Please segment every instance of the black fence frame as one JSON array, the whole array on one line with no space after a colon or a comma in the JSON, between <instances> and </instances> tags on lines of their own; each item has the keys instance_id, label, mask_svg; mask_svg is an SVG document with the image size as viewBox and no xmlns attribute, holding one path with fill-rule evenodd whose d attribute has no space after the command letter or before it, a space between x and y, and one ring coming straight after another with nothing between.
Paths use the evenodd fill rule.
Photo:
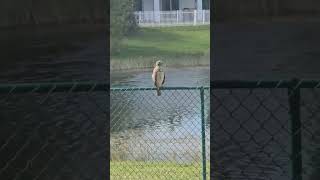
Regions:
<instances>
[{"instance_id":1,"label":"black fence frame","mask_svg":"<svg viewBox=\"0 0 320 180\"><path fill-rule=\"evenodd\" d=\"M211 88L210 89L212 95L215 89L237 89L241 88L248 89L267 88L271 89L276 88L283 88L287 89L289 100L289 108L290 120L292 124L291 129L291 146L292 150L290 159L292 160L291 168L292 170L292 176L294 180L302 180L302 158L301 151L302 147L301 138L301 130L302 126L300 117L301 105L300 89L303 88L316 89L320 88L320 81L312 80L305 80L294 79L290 80L270 81L211 81L210 84ZM106 92L110 90L110 86L108 83L98 82L68 82L64 83L36 83L14 84L0 84L0 94L7 94L7 95L19 93L28 93L32 92L37 93L65 92L81 92L102 91L106 91ZM211 123L214 122L214 114L211 114ZM214 132L212 132L209 138L214 138Z\"/></svg>"},{"instance_id":2,"label":"black fence frame","mask_svg":"<svg viewBox=\"0 0 320 180\"><path fill-rule=\"evenodd\" d=\"M262 88L271 89L278 88L287 89L289 100L289 112L291 124L291 148L292 150L290 158L291 160L291 168L292 176L293 180L303 180L302 161L302 134L301 136L302 127L300 114L301 108L301 102L300 89L304 88L309 89L315 89L320 88L320 81L316 80L300 80L295 78L291 80L269 81L211 81L210 84L211 90L210 94L214 93L214 89L257 89ZM214 114L211 114L210 118L212 123L214 122ZM210 138L214 138L213 131ZM211 123L210 127L212 127ZM210 172L213 173L213 171Z\"/></svg>"}]
</instances>

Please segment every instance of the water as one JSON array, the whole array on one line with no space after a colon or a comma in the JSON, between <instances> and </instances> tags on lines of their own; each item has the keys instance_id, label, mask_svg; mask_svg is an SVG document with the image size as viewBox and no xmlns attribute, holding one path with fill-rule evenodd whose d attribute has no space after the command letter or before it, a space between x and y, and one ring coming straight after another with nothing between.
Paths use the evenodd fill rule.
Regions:
<instances>
[{"instance_id":1,"label":"water","mask_svg":"<svg viewBox=\"0 0 320 180\"><path fill-rule=\"evenodd\" d=\"M93 92L88 94L84 93L48 93L39 94L35 93L23 94L0 94L0 103L1 134L0 139L0 179L80 179L104 179L106 162L105 153L107 145L105 134L108 113L107 104L108 100L105 92ZM1 30L0 37L1 58L0 67L0 83L39 82L84 81L88 80L103 81L108 79L106 71L108 65L106 61L107 55L105 51L106 46L105 37L105 29L94 25L86 26L53 27L6 29Z\"/></svg>"},{"instance_id":2,"label":"water","mask_svg":"<svg viewBox=\"0 0 320 180\"><path fill-rule=\"evenodd\" d=\"M215 90L213 109L213 120L211 130L214 134L213 144L207 144L207 153L211 145L213 149L211 156L213 160L214 178L221 179L225 177L232 179L291 179L290 146L290 121L287 92L285 88L272 90L264 89L253 91L236 89L232 91L226 90ZM153 91L132 91L128 88L126 92L111 92L111 117L112 121L111 144L111 156L113 160L118 161L130 160L161 161L168 160L184 164L201 161L201 134L199 110L199 92L181 91L165 91L159 99ZM166 73L167 77L165 86L209 86L209 67L197 67L195 68L167 68ZM151 69L143 71L119 72L111 72L112 87L152 87ZM206 133L210 133L208 112L206 108ZM205 107L210 108L208 95L206 101ZM309 121L304 112L303 121ZM308 162L308 157L304 152L304 159ZM305 138L310 136L303 131ZM208 143L210 138L206 137Z\"/></svg>"},{"instance_id":3,"label":"water","mask_svg":"<svg viewBox=\"0 0 320 180\"><path fill-rule=\"evenodd\" d=\"M216 23L214 29L214 55L212 63L214 69L211 69L214 79L223 80L273 80L298 78L303 79L320 79L319 66L319 46L320 38L319 34L320 26L319 20L312 20L308 21L307 18L300 21L278 21L273 22L241 23ZM315 161L311 156L318 156L319 152L314 144L319 144L318 140L319 135L315 135L319 128L317 121L319 109L319 90L306 89L302 91L301 100L304 104L301 108L301 118L303 126L302 131L303 153L302 157L303 159L304 179L308 179L310 174L318 172L311 163ZM259 166L254 162L261 162L258 164L267 164L266 172L273 172L274 176L268 176L258 173L262 171L252 170L256 175L251 179L271 179L290 179L290 166L291 162L287 159L288 153L284 152L275 157L275 161L280 163L283 168L279 168L275 163L269 162L270 158L262 157L267 155L261 152L263 149L255 147L254 143L250 145L243 143L244 148L253 148L259 153L243 154L239 157L247 157L241 160L237 157L237 153L234 153L235 156L228 156L223 149L220 155L221 160L225 158L227 171L237 179L242 169L251 169L251 167L246 168L246 163L238 163L227 161L233 158L239 161L246 161L250 162L252 157L253 161L249 166ZM288 103L285 90L277 89L279 90L265 90L266 94L270 93L271 104L266 107L272 110L271 112L278 114L280 121L287 125L289 124L288 114L288 110L283 110L283 107L279 108L279 103L286 107ZM290 147L290 136L285 134L285 132L281 132L280 142L266 147L267 148L273 147L276 155L280 144ZM223 138L227 134L220 129L214 129L218 124L213 126L211 130L217 134L222 133L218 137L222 138L215 143L221 143L229 139ZM234 98L247 99L242 95L234 96L225 94L221 101L225 102L229 99L230 103L238 100ZM219 118L223 125L227 124L230 112L221 112ZM280 123L272 118L270 130L275 130L282 126ZM246 115L246 111L241 107L236 117L241 120L241 116ZM270 110L265 110L260 114L268 117ZM250 122L250 128L254 128L255 123L251 116ZM249 96L251 103L255 105L254 96ZM242 149L236 148L229 148L235 152L239 152ZM288 174L281 177L277 176L283 174L282 169ZM232 125L236 126L240 124L236 120ZM265 134L266 140L271 136ZM230 147L239 145L231 143ZM266 133L264 130L260 133ZM253 113L258 115L261 113ZM218 145L220 149L222 145ZM233 165L230 169L230 164Z\"/></svg>"},{"instance_id":4,"label":"water","mask_svg":"<svg viewBox=\"0 0 320 180\"><path fill-rule=\"evenodd\" d=\"M170 87L185 87L206 86L210 86L210 67L185 67L183 68L165 68L166 76L165 82L164 86ZM114 87L153 87L153 83L151 77L152 69L139 70L135 70L127 72L119 71L111 72L111 86Z\"/></svg>"},{"instance_id":5,"label":"water","mask_svg":"<svg viewBox=\"0 0 320 180\"><path fill-rule=\"evenodd\" d=\"M0 63L0 82L4 83L11 82L46 82L69 81L83 81L87 80L104 81L108 79L107 73L106 73L108 65L106 61L107 57L106 50L106 36L104 27L96 25L84 26L86 25L70 25L66 27L64 26L33 27L13 29L4 29L0 30L0 46L1 50L0 57L2 60Z\"/></svg>"},{"instance_id":6,"label":"water","mask_svg":"<svg viewBox=\"0 0 320 180\"><path fill-rule=\"evenodd\" d=\"M212 69L214 79L220 79L259 80L263 79L268 80L290 79L294 77L305 79L320 79L319 69L318 71L320 53L319 49L320 37L319 35L320 25L319 21L311 22L304 21L288 22L262 22L257 23L219 23L215 24L214 35L214 54L212 62L214 69Z\"/></svg>"},{"instance_id":7,"label":"water","mask_svg":"<svg viewBox=\"0 0 320 180\"><path fill-rule=\"evenodd\" d=\"M83 93L69 94L38 94L8 96L0 95L1 140L1 154L0 169L6 167L5 171L0 173L0 179L7 179L8 174L12 175L21 172L21 179L31 179L39 175L41 179L51 179L46 176L64 179L98 179L105 178L105 134L106 120L109 113L106 107L106 95L102 92L88 95ZM210 71L215 73L214 79L271 79L280 78L287 79L295 77L319 79L319 27L319 23L274 23L272 24L255 24L215 25L216 31L215 43L219 44L215 49L214 69L205 68L182 68L176 69L168 68L166 86L199 86L208 84ZM76 26L71 28L56 27L1 30L1 46L0 83L17 82L44 82L82 80L108 80L106 56L105 30L98 28ZM187 163L199 157L199 149L182 150L185 146L199 147L199 124L198 107L192 107L192 101L183 98L194 97L198 103L197 92L185 92L172 101L164 102L165 108L152 102L155 92L144 92L149 99L138 99L141 94L127 93L122 96L131 96L133 107L127 112L137 116L131 121L129 116L113 134L123 154L116 158L150 158L163 159L163 152L169 151L172 146L182 154L171 153L169 157L180 163ZM236 105L234 97L225 90L217 93L219 100L225 103L225 107L221 107L216 99L217 104L212 104L217 110L213 127L216 137L213 156L218 163L213 169L240 180L239 169L244 169L250 172L252 179L266 179L266 177L276 179L288 179L274 163L270 163L270 159L261 151L266 150L275 154L274 160L286 169L290 169L286 153L277 154L281 143L289 146L289 137L284 132L278 135L281 142L266 146L264 150L252 143L241 142L249 154L240 153L239 145L228 141L230 136L221 128L226 127L231 131L238 126L241 119L245 119L249 116L244 109L238 112L236 120L231 118L225 108L232 108ZM112 72L111 77L113 87L151 87L151 69L143 71ZM315 149L306 138L311 138L311 134L316 131L318 115L317 93L308 93L307 103L314 102L311 107L303 108L302 117L306 125L303 132L305 147L312 150L303 154L310 154ZM263 130L256 134L261 144L271 137ZM268 129L279 130L279 123L273 117L268 124ZM288 121L287 111L282 109L283 112L275 112L284 124ZM251 131L258 127L255 120L251 118L245 125ZM275 93L285 98L276 99L287 105L286 91L280 90ZM262 108L257 113L257 119L265 120L267 111ZM275 111L279 104L274 100L267 105ZM187 135L188 140L172 142L172 135L182 139ZM24 157L32 157L33 166L29 167ZM249 100L247 107L254 108L257 101ZM238 133L236 138L248 137L244 131ZM147 147L145 142L161 142L151 147ZM173 93L165 92L162 97L173 98ZM303 156L305 166L310 160L308 156ZM180 106L173 106L181 100L187 103ZM147 156L141 149L149 150L152 156ZM138 153L134 155L127 155L128 149ZM241 99L248 92L238 92ZM140 115L149 108L152 113ZM54 141L54 136L59 136L59 141ZM261 164L261 168L256 169L257 163ZM266 174L261 173L262 168ZM45 98L49 99L41 103ZM162 147L162 151L156 151Z\"/></svg>"},{"instance_id":8,"label":"water","mask_svg":"<svg viewBox=\"0 0 320 180\"><path fill-rule=\"evenodd\" d=\"M200 90L163 90L160 97L157 96L155 91L130 91L130 87L153 87L151 76L152 69L147 69L143 71L120 72L111 72L111 77L112 87L120 87L127 88L127 91L116 92L112 91L110 96L111 100L111 162L118 162L127 163L136 161L140 163L147 162L155 162L170 163L178 165L182 167L188 166L188 178L199 177L201 173L201 125ZM209 86L209 67L194 67L192 68L165 68L166 78L165 86L182 86L186 87L203 86ZM210 142L209 112L209 92L207 89L205 98L206 140ZM122 174L118 173L117 166L111 166L111 172L113 178L119 177L121 180ZM142 170L133 166L122 166L128 171L137 174ZM177 176L177 172L173 169L163 174L163 178L171 178L170 174ZM207 161L210 161L209 143L206 143ZM153 169L163 169L161 163L158 165L153 165Z\"/></svg>"},{"instance_id":9,"label":"water","mask_svg":"<svg viewBox=\"0 0 320 180\"><path fill-rule=\"evenodd\" d=\"M200 90L163 90L161 97L156 96L155 91L130 91L130 88L123 92L111 91L111 157L112 161L130 161L135 160L172 162L182 164L191 164L194 166L196 173L200 173L201 161L201 141ZM165 68L166 78L165 86L169 87L176 86L186 87L205 86L209 86L209 67L195 67L191 68ZM121 87L126 88L131 87L153 87L151 76L152 68L144 71L119 72L112 72L111 77L112 87ZM208 118L209 102L209 91L206 90L205 102L206 110L206 138L208 142L210 131ZM209 142L206 148L208 160L209 161ZM140 170L136 169L137 173Z\"/></svg>"}]
</instances>

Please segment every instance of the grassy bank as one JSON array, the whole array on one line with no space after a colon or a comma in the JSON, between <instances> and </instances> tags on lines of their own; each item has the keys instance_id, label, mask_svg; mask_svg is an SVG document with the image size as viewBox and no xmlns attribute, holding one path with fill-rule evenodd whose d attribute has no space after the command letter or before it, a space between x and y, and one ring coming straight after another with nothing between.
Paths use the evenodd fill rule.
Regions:
<instances>
[{"instance_id":1,"label":"grassy bank","mask_svg":"<svg viewBox=\"0 0 320 180\"><path fill-rule=\"evenodd\" d=\"M111 57L111 69L117 70L120 69L128 69L152 67L156 59L161 59L169 66L184 66L205 65L209 64L210 34L210 30L209 26L198 26L194 27L178 27L156 28L141 28L137 33L133 34L123 41L120 53L113 53Z\"/></svg>"},{"instance_id":2,"label":"grassy bank","mask_svg":"<svg viewBox=\"0 0 320 180\"><path fill-rule=\"evenodd\" d=\"M125 161L117 162L111 161L110 176L112 180L121 180L125 179L136 180L165 180L169 179L174 180L183 180L187 179L192 180L197 180L201 179L202 175L201 164L191 164L185 165L179 164L172 162L147 162L129 161ZM209 164L207 164L207 177L209 177Z\"/></svg>"}]
</instances>

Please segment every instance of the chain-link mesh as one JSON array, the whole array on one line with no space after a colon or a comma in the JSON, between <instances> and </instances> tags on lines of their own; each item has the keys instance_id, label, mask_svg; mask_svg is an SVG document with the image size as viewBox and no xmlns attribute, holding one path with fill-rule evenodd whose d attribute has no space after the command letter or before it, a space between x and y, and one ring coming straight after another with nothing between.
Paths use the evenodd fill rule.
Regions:
<instances>
[{"instance_id":1,"label":"chain-link mesh","mask_svg":"<svg viewBox=\"0 0 320 180\"><path fill-rule=\"evenodd\" d=\"M106 163L107 159L105 155L107 146L106 135L107 122L106 121L109 110L107 107L108 98L107 94L108 86L104 84L86 83L88 84L74 83L64 83L60 84L33 84L11 85L1 85L0 90L0 135L0 180L59 180L63 179L74 180L85 180L104 179L106 176Z\"/></svg>"},{"instance_id":2,"label":"chain-link mesh","mask_svg":"<svg viewBox=\"0 0 320 180\"><path fill-rule=\"evenodd\" d=\"M207 166L205 176L209 177L209 143L210 139L209 126L209 92L208 88L203 88L203 101L201 101L201 88L171 88L162 90L161 96L157 96L155 90L146 88L130 88L126 89L112 89L110 97L111 99L111 157L110 155L111 164L110 171L112 180L134 179L157 180L168 180L203 179L204 167ZM203 103L204 110L203 125L201 114L201 103ZM205 138L206 144L203 144L203 138ZM206 151L206 157L203 156Z\"/></svg>"},{"instance_id":3,"label":"chain-link mesh","mask_svg":"<svg viewBox=\"0 0 320 180\"><path fill-rule=\"evenodd\" d=\"M213 149L212 154L215 165L213 179L233 179L238 180L243 179L245 180L250 179L254 180L263 179L289 179L290 162L290 132L287 93L286 89L219 89L213 91L213 112L211 132L213 131L212 145Z\"/></svg>"},{"instance_id":4,"label":"chain-link mesh","mask_svg":"<svg viewBox=\"0 0 320 180\"><path fill-rule=\"evenodd\" d=\"M205 146L206 158L203 162L201 99L201 88L168 88L162 91L162 95L158 97L153 89L144 88L116 89L111 90L110 128L111 142L110 154L111 164L111 179L202 179L204 162L206 162L206 172L214 179L263 179L280 180L291 179L298 180L304 179L319 180L320 156L319 143L320 83L315 81L273 82L227 82L214 82L209 103L209 88L203 88L205 131ZM0 179L77 179L105 179L106 152L108 153L106 137L107 119L109 112L108 104L107 85L90 83L85 84L68 83L64 84L42 84L0 85L0 135ZM211 151L211 165L209 161L209 146ZM208 114L211 105L210 120Z\"/></svg>"},{"instance_id":5,"label":"chain-link mesh","mask_svg":"<svg viewBox=\"0 0 320 180\"><path fill-rule=\"evenodd\" d=\"M240 82L231 81L213 83L213 88L211 90L211 130L212 134L211 145L212 170L211 178L216 179L240 180L241 179L246 180L250 179L255 180L261 179L266 180L298 180L307 179L315 180L320 178L319 168L320 162L319 140L320 90L319 92L320 83L312 81L296 81L250 82Z\"/></svg>"},{"instance_id":6,"label":"chain-link mesh","mask_svg":"<svg viewBox=\"0 0 320 180\"><path fill-rule=\"evenodd\" d=\"M320 137L320 88L301 88L301 124L302 146L301 152L302 156L302 164L303 162L302 171L303 179L307 179L314 180L320 179Z\"/></svg>"}]
</instances>

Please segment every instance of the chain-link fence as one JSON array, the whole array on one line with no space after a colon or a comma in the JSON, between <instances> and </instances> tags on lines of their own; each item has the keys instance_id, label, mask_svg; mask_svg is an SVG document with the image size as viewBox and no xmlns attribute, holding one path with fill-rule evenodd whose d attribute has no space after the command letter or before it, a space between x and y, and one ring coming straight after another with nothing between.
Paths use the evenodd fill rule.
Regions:
<instances>
[{"instance_id":1,"label":"chain-link fence","mask_svg":"<svg viewBox=\"0 0 320 180\"><path fill-rule=\"evenodd\" d=\"M65 83L0 85L0 155L0 179L77 179L105 179L108 148L107 118L110 113L110 151L111 179L204 179L204 177L221 180L258 179L284 180L288 179L299 180L319 180L320 156L319 144L320 94L320 81L293 81L247 82L241 81L214 81L211 85L209 103L209 88L164 88L161 96L156 96L155 89L149 88L111 89L111 112L108 107L108 85L101 83Z\"/></svg>"},{"instance_id":2,"label":"chain-link fence","mask_svg":"<svg viewBox=\"0 0 320 180\"><path fill-rule=\"evenodd\" d=\"M162 95L157 97L155 89L151 88L117 88L111 89L110 99L111 97L111 154L110 159L111 161L110 172L112 180L136 179L155 180L165 180L169 179L174 180L197 179L209 179L209 139L210 135L209 116L209 87L168 87L162 89Z\"/></svg>"},{"instance_id":3,"label":"chain-link fence","mask_svg":"<svg viewBox=\"0 0 320 180\"><path fill-rule=\"evenodd\" d=\"M295 80L291 81L261 81L257 82L235 81L216 81L211 86L211 130L212 134L211 141L211 155L212 165L211 178L220 180L227 179L238 180L242 179L246 180L250 179L255 180L261 179L265 180L299 180L303 179L308 180L314 180L319 179L320 175L319 171L320 159L319 142L320 88L320 82L312 81L302 81Z\"/></svg>"},{"instance_id":4,"label":"chain-link fence","mask_svg":"<svg viewBox=\"0 0 320 180\"><path fill-rule=\"evenodd\" d=\"M108 95L109 85L101 83L82 83L59 83L37 84L16 84L0 85L0 176L0 180L60 180L64 179L73 180L92 180L105 179L107 163L106 151L108 151L107 132L107 120L109 112L108 103Z\"/></svg>"}]
</instances>

